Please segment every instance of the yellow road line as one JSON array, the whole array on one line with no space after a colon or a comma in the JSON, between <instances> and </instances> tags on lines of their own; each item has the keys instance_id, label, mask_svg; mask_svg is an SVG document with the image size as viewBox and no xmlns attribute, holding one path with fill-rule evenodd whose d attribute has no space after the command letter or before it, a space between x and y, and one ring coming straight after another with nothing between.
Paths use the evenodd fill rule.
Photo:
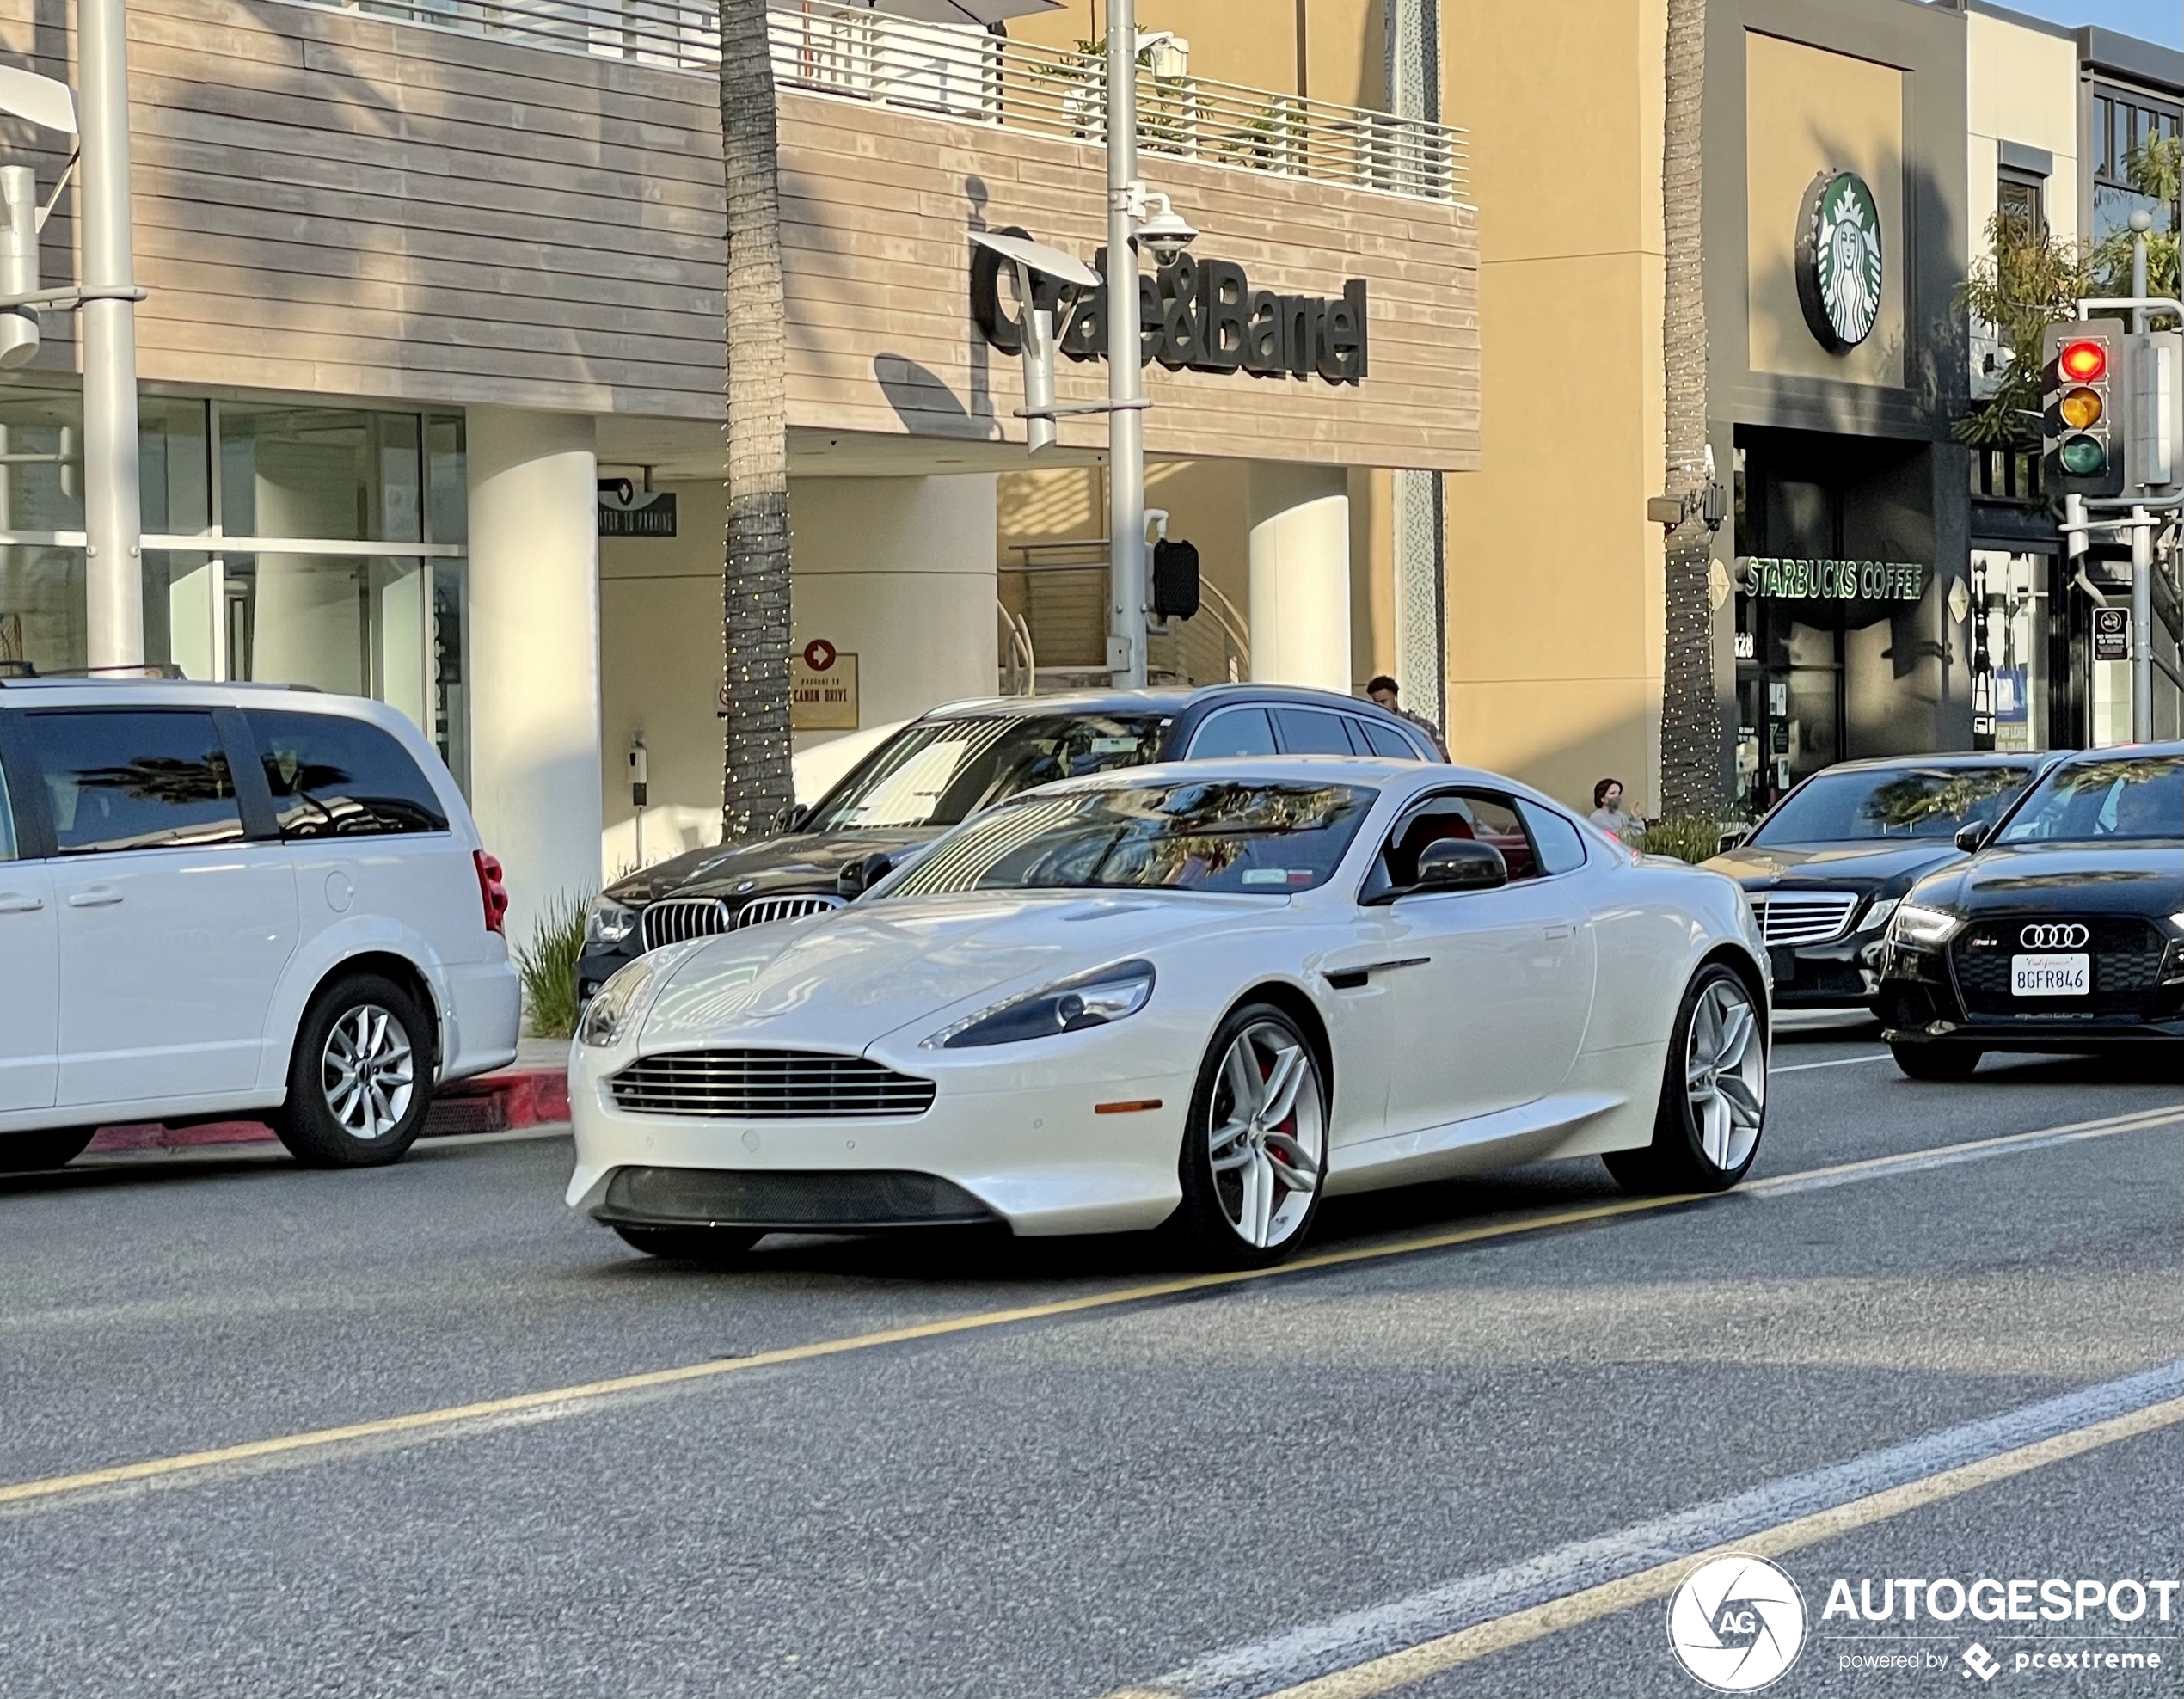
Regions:
<instances>
[{"instance_id":1,"label":"yellow road line","mask_svg":"<svg viewBox=\"0 0 2184 1699\"><path fill-rule=\"evenodd\" d=\"M1667 1596L1688 1573L1707 1561L1733 1552L1772 1558L2183 1421L2184 1400L2177 1398L1933 1475L1598 1586L1268 1694L1264 1699L1369 1699L1476 1660ZM1177 1699L1174 1692L1138 1689L1111 1694L1108 1699Z\"/></svg>"},{"instance_id":2,"label":"yellow road line","mask_svg":"<svg viewBox=\"0 0 2184 1699\"><path fill-rule=\"evenodd\" d=\"M982 1312L533 1392L278 1436L229 1445L0 1486L0 1508L372 1440L429 1434L439 1431L868 1350L1114 1308L1322 1269L1346 1267L1653 1212L1716 1198L1735 1198L1734 1193L1629 1199L1377 1244L1310 1254L1273 1267L1184 1276L1064 1299ZM2040 1131L2041 1135L2138 1131L2184 1118L2184 1110L2164 1109ZM1945 1148L1947 1152L1908 1152L1882 1163L2012 1144L2034 1135L2019 1134Z\"/></svg>"}]
</instances>

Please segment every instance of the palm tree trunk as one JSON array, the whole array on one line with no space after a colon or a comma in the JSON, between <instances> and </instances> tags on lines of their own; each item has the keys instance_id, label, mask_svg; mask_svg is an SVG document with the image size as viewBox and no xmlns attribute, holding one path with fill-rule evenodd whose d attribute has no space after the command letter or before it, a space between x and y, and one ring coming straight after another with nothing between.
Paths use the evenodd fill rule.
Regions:
<instances>
[{"instance_id":1,"label":"palm tree trunk","mask_svg":"<svg viewBox=\"0 0 2184 1699\"><path fill-rule=\"evenodd\" d=\"M1702 123L1707 0L1667 0L1663 179L1665 259L1664 325L1666 493L1672 497L1704 490L1708 426L1707 328L1703 288ZM1666 567L1666 648L1661 739L1663 809L1668 816L1710 815L1719 807L1722 735L1714 684L1713 612L1708 598L1711 538L1693 503L1689 515L1667 537Z\"/></svg>"},{"instance_id":2,"label":"palm tree trunk","mask_svg":"<svg viewBox=\"0 0 2184 1699\"><path fill-rule=\"evenodd\" d=\"M742 839L764 831L792 801L789 697L790 584L785 386L785 319L780 229L775 92L769 52L765 0L721 0L720 100L727 201L726 366L727 436L727 511L724 576L724 675L720 702L724 725L723 830L728 839Z\"/></svg>"}]
</instances>

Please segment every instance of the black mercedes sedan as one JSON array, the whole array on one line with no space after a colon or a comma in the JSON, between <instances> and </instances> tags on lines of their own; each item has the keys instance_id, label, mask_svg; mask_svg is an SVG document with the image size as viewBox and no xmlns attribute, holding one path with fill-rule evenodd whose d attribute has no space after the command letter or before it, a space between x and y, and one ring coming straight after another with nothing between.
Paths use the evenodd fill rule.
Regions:
<instances>
[{"instance_id":1,"label":"black mercedes sedan","mask_svg":"<svg viewBox=\"0 0 2184 1699\"><path fill-rule=\"evenodd\" d=\"M1100 770L1175 760L1298 753L1358 755L1436 762L1443 759L1423 728L1369 702L1305 688L1248 684L1189 689L1077 692L1045 696L982 699L940 708L906 726L870 752L813 805L791 809L777 832L760 839L697 850L638 871L610 886L591 905L578 972L579 1000L586 1002L614 972L646 950L687 938L821 912L849 903L898 862L975 813L1035 785Z\"/></svg>"},{"instance_id":2,"label":"black mercedes sedan","mask_svg":"<svg viewBox=\"0 0 2184 1699\"><path fill-rule=\"evenodd\" d=\"M2184 1054L2184 743L2113 748L2076 755L2052 768L1980 841L1970 858L1919 880L1895 909L1886 935L1879 1006L1888 1043L1902 1071L1917 1079L1965 1078L1986 1052L2082 1052L2113 1046L2168 1046L2169 1055Z\"/></svg>"},{"instance_id":3,"label":"black mercedes sedan","mask_svg":"<svg viewBox=\"0 0 2184 1699\"><path fill-rule=\"evenodd\" d=\"M1868 1006L1878 992L1883 930L1897 903L1919 878L1965 856L1956 840L1967 827L1992 824L2056 757L2022 753L1929 756L1844 762L1812 776L1776 805L1746 837L1704 865L1736 879L1749 896L1770 949L1776 1008L1796 1009Z\"/></svg>"}]
</instances>

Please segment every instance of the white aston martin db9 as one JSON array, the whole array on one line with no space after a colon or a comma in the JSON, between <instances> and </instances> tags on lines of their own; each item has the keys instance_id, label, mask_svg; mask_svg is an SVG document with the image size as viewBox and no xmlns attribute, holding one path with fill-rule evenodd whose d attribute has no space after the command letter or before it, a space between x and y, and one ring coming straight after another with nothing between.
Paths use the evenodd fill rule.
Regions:
<instances>
[{"instance_id":1,"label":"white aston martin db9","mask_svg":"<svg viewBox=\"0 0 2184 1699\"><path fill-rule=\"evenodd\" d=\"M1626 1187L1699 1192L1731 1187L1751 1164L1764 1124L1769 1034L1765 952L1745 896L1726 876L1631 855L1521 785L1461 768L1304 757L1126 770L1043 788L966 821L846 909L658 948L617 972L586 1009L572 1057L571 1095L578 1161L567 1199L648 1253L716 1259L771 1230L834 1232L983 1223L1034 1236L1168 1227L1194 1260L1224 1267L1273 1262L1304 1242L1322 1197L1552 1158L1598 1154Z\"/></svg>"}]
</instances>

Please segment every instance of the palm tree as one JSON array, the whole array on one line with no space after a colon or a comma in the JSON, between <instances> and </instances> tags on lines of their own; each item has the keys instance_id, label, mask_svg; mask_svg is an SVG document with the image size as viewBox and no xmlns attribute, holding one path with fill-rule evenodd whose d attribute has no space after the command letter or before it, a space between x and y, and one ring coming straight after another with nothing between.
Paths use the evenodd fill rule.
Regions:
<instances>
[{"instance_id":1,"label":"palm tree","mask_svg":"<svg viewBox=\"0 0 2184 1699\"><path fill-rule=\"evenodd\" d=\"M724 725L723 828L726 837L740 840L761 831L793 802L789 701L790 584L786 422L785 332L775 97L764 0L721 0L720 102L727 208L726 353L727 438L727 512L724 573L724 672L720 702Z\"/></svg>"},{"instance_id":2,"label":"palm tree","mask_svg":"<svg viewBox=\"0 0 2184 1699\"><path fill-rule=\"evenodd\" d=\"M1694 498L1707 485L1708 389L1706 316L1703 288L1702 120L1707 0L1667 0L1663 181L1665 262L1664 326L1666 494ZM1662 801L1665 817L1715 817L1719 808L1721 730L1714 684L1713 610L1709 598L1711 539L1694 499L1685 500L1684 518L1667 533L1666 567L1666 647L1661 735Z\"/></svg>"}]
</instances>

